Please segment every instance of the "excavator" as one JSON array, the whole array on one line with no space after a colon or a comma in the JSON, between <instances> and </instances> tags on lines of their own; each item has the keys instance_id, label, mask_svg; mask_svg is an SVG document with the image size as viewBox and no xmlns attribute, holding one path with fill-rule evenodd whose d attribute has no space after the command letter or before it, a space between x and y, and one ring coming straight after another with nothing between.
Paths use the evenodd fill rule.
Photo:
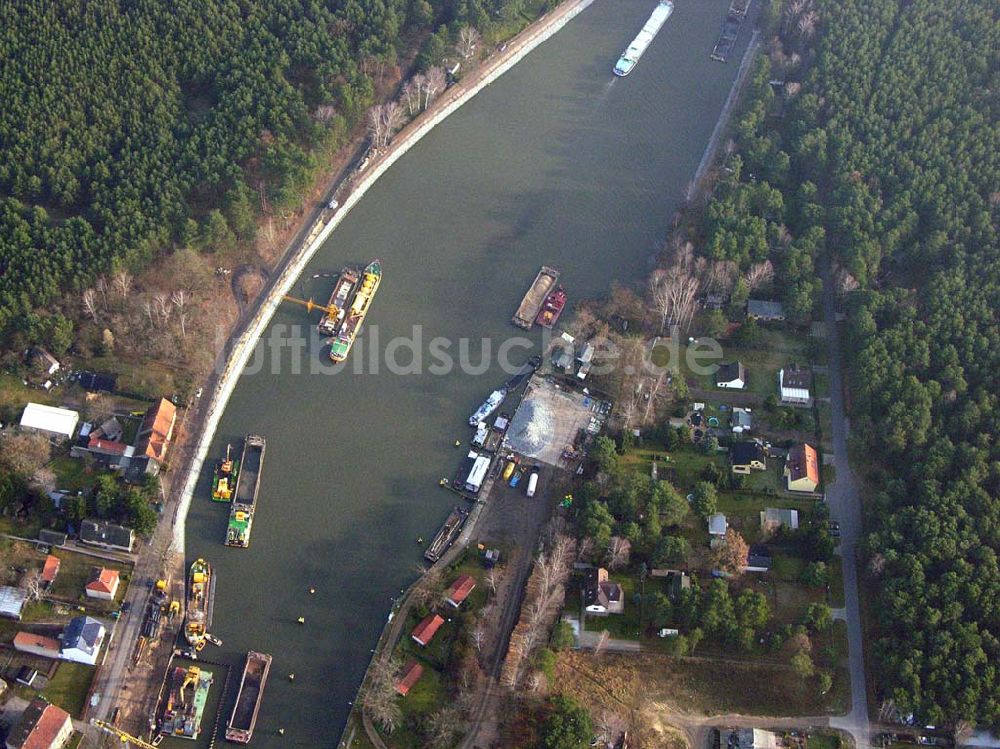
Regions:
<instances>
[{"instance_id":1,"label":"excavator","mask_svg":"<svg viewBox=\"0 0 1000 749\"><path fill-rule=\"evenodd\" d=\"M322 305L313 301L312 299L304 300L292 296L286 295L282 299L306 307L309 314L314 310L319 310L334 318L338 315L340 311L337 307Z\"/></svg>"}]
</instances>

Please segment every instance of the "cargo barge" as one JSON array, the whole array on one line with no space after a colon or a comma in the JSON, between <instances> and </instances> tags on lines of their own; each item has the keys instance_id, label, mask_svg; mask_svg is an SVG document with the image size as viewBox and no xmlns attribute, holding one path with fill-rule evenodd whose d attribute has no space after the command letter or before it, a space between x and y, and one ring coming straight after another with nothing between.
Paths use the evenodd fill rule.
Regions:
<instances>
[{"instance_id":1,"label":"cargo barge","mask_svg":"<svg viewBox=\"0 0 1000 749\"><path fill-rule=\"evenodd\" d=\"M198 738L201 732L201 724L210 689L213 682L213 674L196 666L186 667L175 667L172 674L171 685L161 717L160 728L160 735L194 740Z\"/></svg>"},{"instance_id":2,"label":"cargo barge","mask_svg":"<svg viewBox=\"0 0 1000 749\"><path fill-rule=\"evenodd\" d=\"M553 328L557 322L567 302L567 294L561 285L549 294L542 306L542 308L537 317L536 322L543 327L549 329Z\"/></svg>"},{"instance_id":3,"label":"cargo barge","mask_svg":"<svg viewBox=\"0 0 1000 749\"><path fill-rule=\"evenodd\" d=\"M639 33L628 46L615 65L613 71L616 76L623 77L630 73L662 27L672 14L674 7L672 0L661 0Z\"/></svg>"},{"instance_id":4,"label":"cargo barge","mask_svg":"<svg viewBox=\"0 0 1000 749\"><path fill-rule=\"evenodd\" d=\"M381 260L375 259L364 270L359 287L336 336L331 342L330 359L336 362L344 361L347 357L359 332L370 307L371 302L379 287L382 275Z\"/></svg>"},{"instance_id":5,"label":"cargo barge","mask_svg":"<svg viewBox=\"0 0 1000 749\"><path fill-rule=\"evenodd\" d=\"M544 302L557 282L560 275L559 271L543 265L535 279L526 293L512 319L513 324L526 330L530 330L534 324Z\"/></svg>"},{"instance_id":6,"label":"cargo barge","mask_svg":"<svg viewBox=\"0 0 1000 749\"><path fill-rule=\"evenodd\" d=\"M343 268L327 304L327 310L317 327L319 334L328 337L336 336L346 315L346 311L356 288L359 278L357 271L349 268Z\"/></svg>"},{"instance_id":7,"label":"cargo barge","mask_svg":"<svg viewBox=\"0 0 1000 749\"><path fill-rule=\"evenodd\" d=\"M452 511L424 554L425 559L433 563L437 562L458 536L464 523L468 516L468 511L456 507Z\"/></svg>"},{"instance_id":8,"label":"cargo barge","mask_svg":"<svg viewBox=\"0 0 1000 749\"><path fill-rule=\"evenodd\" d=\"M252 737L260 708L264 689L272 660L272 655L249 650L247 657L235 705L226 729L225 736L226 740L242 744L248 744Z\"/></svg>"},{"instance_id":9,"label":"cargo barge","mask_svg":"<svg viewBox=\"0 0 1000 749\"><path fill-rule=\"evenodd\" d=\"M218 501L231 501L239 471L239 461L234 460L231 455L231 445L227 444L226 449L226 457L222 460L218 461L214 470L212 486L212 499Z\"/></svg>"},{"instance_id":10,"label":"cargo barge","mask_svg":"<svg viewBox=\"0 0 1000 749\"><path fill-rule=\"evenodd\" d=\"M266 444L264 437L250 434L245 440L239 475L232 504L225 543L229 546L245 548L249 546L249 541L258 494Z\"/></svg>"},{"instance_id":11,"label":"cargo barge","mask_svg":"<svg viewBox=\"0 0 1000 749\"><path fill-rule=\"evenodd\" d=\"M184 633L186 641L197 650L204 648L207 631L211 623L211 611L214 594L215 579L211 566L206 560L199 558L192 563L189 573Z\"/></svg>"}]
</instances>

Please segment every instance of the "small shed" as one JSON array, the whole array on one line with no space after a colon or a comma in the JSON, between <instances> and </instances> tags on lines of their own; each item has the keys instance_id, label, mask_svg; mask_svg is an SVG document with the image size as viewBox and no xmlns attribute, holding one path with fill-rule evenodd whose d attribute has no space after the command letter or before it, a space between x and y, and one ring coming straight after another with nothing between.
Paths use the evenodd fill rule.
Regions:
<instances>
[{"instance_id":1,"label":"small shed","mask_svg":"<svg viewBox=\"0 0 1000 749\"><path fill-rule=\"evenodd\" d=\"M22 631L16 634L13 641L13 645L15 650L33 655L54 659L60 658L60 645L59 641L53 638Z\"/></svg>"},{"instance_id":2,"label":"small shed","mask_svg":"<svg viewBox=\"0 0 1000 749\"><path fill-rule=\"evenodd\" d=\"M59 558L51 554L48 554L43 565L41 578L42 582L46 587L50 586L55 579L60 569L61 561Z\"/></svg>"},{"instance_id":3,"label":"small shed","mask_svg":"<svg viewBox=\"0 0 1000 749\"><path fill-rule=\"evenodd\" d=\"M27 598L27 594L25 590L9 586L2 586L0 589L0 617L17 620L21 619L22 611Z\"/></svg>"},{"instance_id":4,"label":"small shed","mask_svg":"<svg viewBox=\"0 0 1000 749\"><path fill-rule=\"evenodd\" d=\"M394 684L395 691L401 696L405 696L410 690L419 680L423 673L423 666L418 663L414 660L409 660L400 673Z\"/></svg>"},{"instance_id":5,"label":"small shed","mask_svg":"<svg viewBox=\"0 0 1000 749\"><path fill-rule=\"evenodd\" d=\"M416 626L411 634L413 640L422 646L426 647L432 640L438 630L443 624L445 620L439 615L435 614L431 614L424 619Z\"/></svg>"},{"instance_id":6,"label":"small shed","mask_svg":"<svg viewBox=\"0 0 1000 749\"><path fill-rule=\"evenodd\" d=\"M448 604L455 608L459 608L476 586L475 578L467 574L462 574L452 584L447 591L447 596L446 600Z\"/></svg>"},{"instance_id":7,"label":"small shed","mask_svg":"<svg viewBox=\"0 0 1000 749\"><path fill-rule=\"evenodd\" d=\"M711 536L724 536L728 529L728 521L726 517L723 513L715 513L708 518L708 531Z\"/></svg>"}]
</instances>

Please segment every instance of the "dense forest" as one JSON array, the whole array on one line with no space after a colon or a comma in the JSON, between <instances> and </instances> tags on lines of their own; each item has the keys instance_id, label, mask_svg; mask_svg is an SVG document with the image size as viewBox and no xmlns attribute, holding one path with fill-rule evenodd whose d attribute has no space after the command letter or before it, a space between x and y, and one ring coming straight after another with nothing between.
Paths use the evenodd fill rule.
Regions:
<instances>
[{"instance_id":1,"label":"dense forest","mask_svg":"<svg viewBox=\"0 0 1000 749\"><path fill-rule=\"evenodd\" d=\"M409 46L426 40L432 53L462 24L472 24L486 34L523 12L525 0L274 0L268 3L181 0L171 3L98 1L93 3L8 1L0 9L0 164L0 340L16 332L30 342L66 338L69 320L60 314L33 314L67 294L81 292L99 276L123 268L138 271L159 252L182 246L207 252L253 235L257 213L295 206L324 154L345 143L347 132L373 102L375 81Z\"/></svg>"},{"instance_id":2,"label":"dense forest","mask_svg":"<svg viewBox=\"0 0 1000 749\"><path fill-rule=\"evenodd\" d=\"M780 35L753 74L722 173L699 227L701 253L745 270L754 262L772 261L792 319L805 323L817 308L821 259L829 257L849 320L853 443L868 469L866 578L877 596L870 608L876 618L875 670L878 695L888 715L913 716L925 724L1000 724L1000 451L1000 311L1000 256L996 226L1000 204L1000 3L995 0L844 0L835 3L800 0L783 4Z\"/></svg>"}]
</instances>

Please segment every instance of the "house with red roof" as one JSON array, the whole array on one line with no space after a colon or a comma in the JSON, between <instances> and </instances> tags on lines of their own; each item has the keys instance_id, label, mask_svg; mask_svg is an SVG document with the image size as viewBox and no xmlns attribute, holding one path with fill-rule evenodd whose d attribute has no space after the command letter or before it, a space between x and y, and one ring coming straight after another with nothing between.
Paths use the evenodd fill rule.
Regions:
<instances>
[{"instance_id":1,"label":"house with red roof","mask_svg":"<svg viewBox=\"0 0 1000 749\"><path fill-rule=\"evenodd\" d=\"M447 595L446 602L454 608L459 608L476 586L476 582L474 578L466 573L458 577L452 584L447 591Z\"/></svg>"},{"instance_id":2,"label":"house with red roof","mask_svg":"<svg viewBox=\"0 0 1000 749\"><path fill-rule=\"evenodd\" d=\"M38 697L28 705L6 740L6 749L60 749L66 745L73 733L73 725L69 714L60 708Z\"/></svg>"},{"instance_id":3,"label":"house with red roof","mask_svg":"<svg viewBox=\"0 0 1000 749\"><path fill-rule=\"evenodd\" d=\"M47 658L58 659L60 655L61 644L57 639L43 636L28 632L16 632L13 642L13 646L17 651Z\"/></svg>"},{"instance_id":4,"label":"house with red roof","mask_svg":"<svg viewBox=\"0 0 1000 749\"><path fill-rule=\"evenodd\" d=\"M419 680L423 673L423 667L413 659L406 663L394 684L395 691L401 696L405 696L410 690Z\"/></svg>"},{"instance_id":5,"label":"house with red roof","mask_svg":"<svg viewBox=\"0 0 1000 749\"><path fill-rule=\"evenodd\" d=\"M41 580L45 588L48 588L54 581L60 569L61 561L58 557L50 554L46 558L42 569Z\"/></svg>"},{"instance_id":6,"label":"house with red roof","mask_svg":"<svg viewBox=\"0 0 1000 749\"><path fill-rule=\"evenodd\" d=\"M120 582L119 571L105 568L94 568L90 579L85 588L86 597L104 600L113 600L117 592Z\"/></svg>"},{"instance_id":7,"label":"house with red roof","mask_svg":"<svg viewBox=\"0 0 1000 749\"><path fill-rule=\"evenodd\" d=\"M164 460L168 445L173 435L173 431L176 419L176 408L168 399L162 398L148 409L137 434L136 455L147 457L160 463Z\"/></svg>"},{"instance_id":8,"label":"house with red roof","mask_svg":"<svg viewBox=\"0 0 1000 749\"><path fill-rule=\"evenodd\" d=\"M426 647L432 640L437 631L443 624L445 620L439 614L431 614L424 619L416 626L411 634L413 640L422 646Z\"/></svg>"}]
</instances>

